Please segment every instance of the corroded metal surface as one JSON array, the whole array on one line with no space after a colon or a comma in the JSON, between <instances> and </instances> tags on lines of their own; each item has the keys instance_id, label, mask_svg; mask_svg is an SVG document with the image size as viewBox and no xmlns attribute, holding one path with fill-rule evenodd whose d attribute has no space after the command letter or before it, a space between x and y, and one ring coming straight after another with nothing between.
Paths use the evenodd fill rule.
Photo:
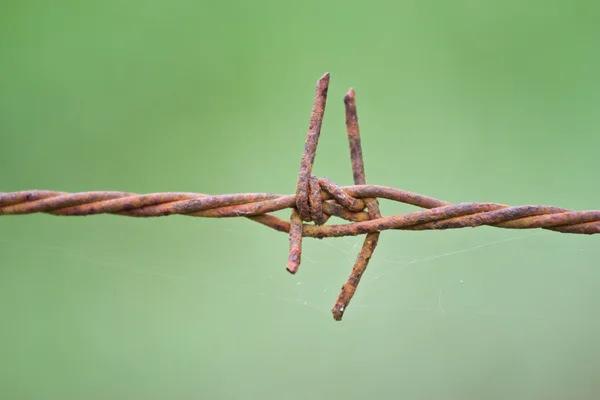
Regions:
<instances>
[{"instance_id":1,"label":"corroded metal surface","mask_svg":"<svg viewBox=\"0 0 600 400\"><path fill-rule=\"evenodd\" d=\"M244 217L278 231L290 234L290 250L286 269L291 273L296 273L301 262L302 237L324 238L367 234L352 271L331 311L335 319L340 321L347 308L365 271L378 241L379 233L386 230L443 230L486 225L509 229L545 229L561 233L590 234L600 233L600 210L572 211L563 208L535 205L514 207L493 203L469 203L453 204L430 197L390 187L366 184L354 90L350 90L345 97L347 130L355 186L341 186L328 179L315 177L312 172L324 112L330 74L326 74L317 82L317 89L295 194L245 193L214 195L195 193L164 193L138 194L126 192L102 191L71 193L42 190L36 190L7 193L0 192L0 216L41 213L63 216L81 216L103 214L113 214L132 217L152 217L178 215L213 218ZM385 199L423 208L423 210L392 216L381 216L377 199ZM291 208L290 221L286 221L270 213ZM350 223L324 225L332 215Z\"/></svg>"},{"instance_id":2,"label":"corroded metal surface","mask_svg":"<svg viewBox=\"0 0 600 400\"><path fill-rule=\"evenodd\" d=\"M380 232L373 232L367 234L352 270L349 278L343 285L339 296L332 309L332 313L335 320L341 321L343 315L355 293L361 278L365 272L369 262L378 243ZM347 135L349 143L354 183L357 185L366 185L366 180L360 135L357 112L355 101L355 93L353 89L350 89L344 99L346 114ZM369 219L376 219L381 218L381 215L378 202L376 198L365 198L363 206L367 206Z\"/></svg>"},{"instance_id":3,"label":"corroded metal surface","mask_svg":"<svg viewBox=\"0 0 600 400\"><path fill-rule=\"evenodd\" d=\"M354 223L337 225L322 225L303 224L303 236L321 238L357 235L394 229L401 230L442 230L485 225L511 229L545 229L563 233L594 234L600 233L600 210L574 211L556 207L535 205L513 207L494 203L462 203L454 205L440 200L406 191L378 185L354 185L340 187L350 196L361 199L371 198L386 199L416 206L427 209L409 213L370 219L366 211L352 212L335 203L330 194L322 190L321 197L324 214L336 216ZM280 231L289 232L289 223L269 213L295 207L296 196L264 193L221 195L211 195L195 193L158 193L143 195L121 192L85 192L72 194L61 192L31 190L20 192L6 193L0 192L0 216L41 213L63 216L83 216L103 214L114 214L133 217L153 217L177 215L218 218L231 217L248 217L267 226L279 227ZM252 218L266 215L273 217L268 219ZM235 205L243 200L248 202Z\"/></svg>"},{"instance_id":4,"label":"corroded metal surface","mask_svg":"<svg viewBox=\"0 0 600 400\"><path fill-rule=\"evenodd\" d=\"M317 83L315 98L310 118L309 128L306 140L305 147L301 160L300 170L297 182L296 197L296 207L301 218L305 221L310 221L312 220L309 202L309 182L314 161L322 124L325 108L330 76L328 72L321 77Z\"/></svg>"},{"instance_id":5,"label":"corroded metal surface","mask_svg":"<svg viewBox=\"0 0 600 400\"><path fill-rule=\"evenodd\" d=\"M302 243L302 220L299 215L296 209L294 207L291 212L289 234L290 245L290 249L288 259L288 263L286 268L290 273L295 274L297 271L300 264L301 259Z\"/></svg>"}]
</instances>

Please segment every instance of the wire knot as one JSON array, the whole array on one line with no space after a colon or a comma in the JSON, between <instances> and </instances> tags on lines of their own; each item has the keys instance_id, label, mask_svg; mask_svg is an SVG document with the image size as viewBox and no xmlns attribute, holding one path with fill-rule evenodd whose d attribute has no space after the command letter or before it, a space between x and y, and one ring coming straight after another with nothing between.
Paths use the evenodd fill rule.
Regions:
<instances>
[{"instance_id":1,"label":"wire knot","mask_svg":"<svg viewBox=\"0 0 600 400\"><path fill-rule=\"evenodd\" d=\"M344 191L341 187L331 180L327 178L322 178L318 179L315 175L311 175L304 188L299 189L309 194L306 199L296 195L296 209L301 219L305 222L313 222L317 225L322 225L326 223L330 216L335 215L345 219L356 220L367 220L361 213L365 210L366 206L364 201L353 197Z\"/></svg>"},{"instance_id":2,"label":"wire knot","mask_svg":"<svg viewBox=\"0 0 600 400\"><path fill-rule=\"evenodd\" d=\"M289 233L290 249L286 270L295 275L301 262L302 238L306 222L313 222L317 225L324 225L332 214L352 221L377 219L381 216L376 198L359 199L352 196L327 177L319 179L311 174L325 109L327 90L329 82L329 74L325 74L317 83L317 88L310 119L309 127L297 182L295 205L291 212ZM353 296L378 242L379 232L370 232L367 236L355 263L350 277L344 285L332 311L334 319L341 320L345 310ZM350 89L344 99L346 111L346 124L351 156L354 184L359 185L366 184L354 90ZM368 214L363 211L368 208Z\"/></svg>"}]
</instances>

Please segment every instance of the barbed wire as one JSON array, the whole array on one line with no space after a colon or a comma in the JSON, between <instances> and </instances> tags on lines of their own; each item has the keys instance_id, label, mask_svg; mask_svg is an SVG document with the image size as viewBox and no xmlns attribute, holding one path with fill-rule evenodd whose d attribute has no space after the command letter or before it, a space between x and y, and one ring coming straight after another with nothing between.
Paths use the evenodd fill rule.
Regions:
<instances>
[{"instance_id":1,"label":"barbed wire","mask_svg":"<svg viewBox=\"0 0 600 400\"><path fill-rule=\"evenodd\" d=\"M327 178L317 178L312 173L326 102L330 74L325 74L318 82L295 194L245 193L218 195L179 192L139 194L125 192L101 191L74 193L40 190L33 190L8 193L0 192L0 215L44 213L61 216L81 216L101 214L113 214L132 217L152 217L179 215L213 218L244 217L279 231L289 233L290 249L286 269L293 274L297 272L301 261L302 237L324 238L367 234L348 280L344 284L332 311L335 320L341 320L365 271L378 242L380 232L387 230L438 230L480 226L484 225L512 229L527 229L540 228L562 233L589 234L600 233L600 210L572 211L563 208L536 205L512 207L504 204L476 202L453 204L430 197L390 187L366 184L354 90L350 89L344 99L346 110L346 123L355 185L341 187ZM377 199L385 199L421 207L425 210L392 216L381 216ZM291 208L290 222L270 213ZM324 225L332 215L350 222L345 224Z\"/></svg>"}]
</instances>

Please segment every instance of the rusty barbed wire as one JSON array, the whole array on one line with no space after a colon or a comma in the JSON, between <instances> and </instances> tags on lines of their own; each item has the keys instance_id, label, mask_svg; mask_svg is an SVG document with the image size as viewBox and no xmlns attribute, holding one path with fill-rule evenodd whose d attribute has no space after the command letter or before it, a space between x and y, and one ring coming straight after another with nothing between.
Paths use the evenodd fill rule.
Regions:
<instances>
[{"instance_id":1,"label":"rusty barbed wire","mask_svg":"<svg viewBox=\"0 0 600 400\"><path fill-rule=\"evenodd\" d=\"M327 178L317 178L312 171L325 108L330 74L325 74L317 83L317 88L295 193L291 195L264 193L244 193L217 195L179 192L140 194L126 192L100 191L75 193L41 190L33 190L8 193L0 192L0 216L43 213L61 216L81 216L103 214L113 214L132 217L152 217L179 215L213 218L244 217L281 232L289 233L290 249L286 269L294 275L300 266L303 237L324 238L366 234L365 240L348 279L344 284L332 310L334 320L341 320L353 296L378 242L380 232L387 230L438 230L480 226L484 225L510 229L529 229L540 228L562 233L585 234L600 234L600 210L572 211L563 208L537 205L511 207L503 204L478 202L454 204L426 196L385 186L366 184L354 90L350 89L344 99L346 110L346 123L355 185L341 187ZM386 199L426 209L394 216L381 216L377 199ZM289 222L270 213L291 208L291 216ZM345 224L324 225L332 215L350 222Z\"/></svg>"}]
</instances>

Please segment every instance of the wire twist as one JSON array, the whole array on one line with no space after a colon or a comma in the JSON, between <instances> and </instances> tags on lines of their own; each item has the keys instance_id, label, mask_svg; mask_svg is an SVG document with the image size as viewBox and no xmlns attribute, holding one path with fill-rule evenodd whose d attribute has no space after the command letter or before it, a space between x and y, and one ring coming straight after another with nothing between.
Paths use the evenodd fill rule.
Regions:
<instances>
[{"instance_id":1,"label":"wire twist","mask_svg":"<svg viewBox=\"0 0 600 400\"><path fill-rule=\"evenodd\" d=\"M101 214L113 214L132 217L153 217L179 215L213 218L244 217L276 230L290 234L290 250L286 269L294 275L300 266L303 237L324 238L367 234L348 280L344 284L332 310L334 319L341 320L353 296L378 242L380 232L387 230L438 230L480 226L484 225L510 229L529 229L540 228L562 233L585 234L600 234L600 210L572 211L557 207L536 205L511 207L503 204L477 202L454 204L426 196L390 187L366 184L354 90L350 89L344 99L346 110L346 123L355 185L341 187L331 180L311 175L325 108L330 74L325 74L318 82L295 194L245 193L218 195L178 192L143 194L124 192L102 191L74 193L34 190L8 193L0 192L0 216L41 213L63 216L81 216ZM425 210L387 217L381 215L377 199L386 199L420 207ZM290 222L286 221L271 213L291 208ZM350 223L324 225L332 215Z\"/></svg>"}]
</instances>

